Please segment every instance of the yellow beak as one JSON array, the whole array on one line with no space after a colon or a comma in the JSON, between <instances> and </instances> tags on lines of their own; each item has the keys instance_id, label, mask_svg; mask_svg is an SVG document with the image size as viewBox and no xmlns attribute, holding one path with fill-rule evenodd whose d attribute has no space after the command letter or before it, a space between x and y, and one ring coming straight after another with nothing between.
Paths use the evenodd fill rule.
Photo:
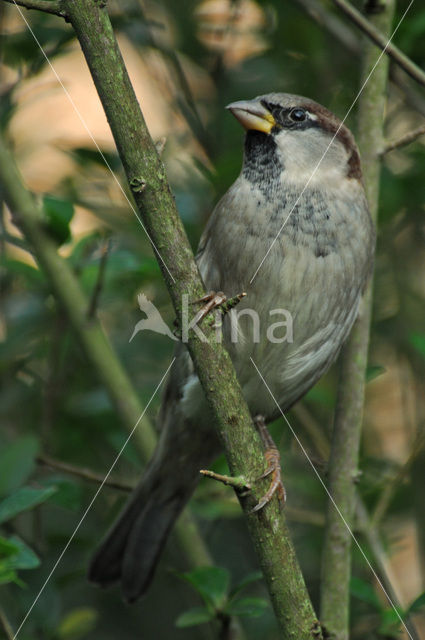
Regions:
<instances>
[{"instance_id":1,"label":"yellow beak","mask_svg":"<svg viewBox=\"0 0 425 640\"><path fill-rule=\"evenodd\" d=\"M269 134L276 123L275 119L272 115L260 102L254 100L252 101L239 101L231 103L227 107L246 130L257 130Z\"/></svg>"}]
</instances>

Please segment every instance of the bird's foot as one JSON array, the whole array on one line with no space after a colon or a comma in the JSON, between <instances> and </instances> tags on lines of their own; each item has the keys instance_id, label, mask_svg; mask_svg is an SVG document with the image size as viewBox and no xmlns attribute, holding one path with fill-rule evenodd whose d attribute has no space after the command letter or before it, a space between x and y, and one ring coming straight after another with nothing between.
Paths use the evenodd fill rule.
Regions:
<instances>
[{"instance_id":1,"label":"bird's foot","mask_svg":"<svg viewBox=\"0 0 425 640\"><path fill-rule=\"evenodd\" d=\"M282 481L281 460L279 451L270 435L265 422L264 417L259 415L254 418L254 422L259 432L261 438L265 447L265 458L267 463L267 467L265 471L258 479L263 479L271 474L271 482L268 491L262 497L257 504L252 510L252 512L257 512L270 502L273 496L276 494L282 506L286 503L286 492Z\"/></svg>"},{"instance_id":2,"label":"bird's foot","mask_svg":"<svg viewBox=\"0 0 425 640\"><path fill-rule=\"evenodd\" d=\"M219 309L223 316L238 304L246 294L245 292L240 293L228 299L226 295L222 292L211 291L201 298L192 302L191 304L204 304L193 319L193 324L197 324L207 316L215 309Z\"/></svg>"}]
</instances>

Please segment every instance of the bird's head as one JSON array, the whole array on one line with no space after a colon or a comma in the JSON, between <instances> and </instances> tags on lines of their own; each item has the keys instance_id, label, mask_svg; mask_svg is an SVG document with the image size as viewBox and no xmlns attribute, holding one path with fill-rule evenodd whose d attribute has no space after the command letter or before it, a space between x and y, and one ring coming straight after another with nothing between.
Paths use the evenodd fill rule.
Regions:
<instances>
[{"instance_id":1,"label":"bird's head","mask_svg":"<svg viewBox=\"0 0 425 640\"><path fill-rule=\"evenodd\" d=\"M310 181L315 183L329 180L330 184L342 178L361 180L361 174L359 154L352 134L330 110L307 98L283 93L270 93L248 101L239 101L231 103L227 107L247 131L245 146L244 168L254 178L256 173L269 176L271 167L278 167L281 180L287 182L306 182L314 174Z\"/></svg>"}]
</instances>

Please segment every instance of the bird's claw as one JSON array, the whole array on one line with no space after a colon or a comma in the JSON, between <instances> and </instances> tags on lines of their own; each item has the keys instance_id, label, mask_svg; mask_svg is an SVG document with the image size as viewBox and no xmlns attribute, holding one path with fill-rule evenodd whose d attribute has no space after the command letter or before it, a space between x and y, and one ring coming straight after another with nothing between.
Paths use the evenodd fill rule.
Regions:
<instances>
[{"instance_id":1,"label":"bird's claw","mask_svg":"<svg viewBox=\"0 0 425 640\"><path fill-rule=\"evenodd\" d=\"M195 304L204 303L200 310L198 311L193 320L193 324L197 324L207 316L213 309L220 309L223 315L238 304L242 298L246 296L246 293L241 293L229 299L227 297L223 292L219 291L220 292L211 291L203 297L192 302L191 304Z\"/></svg>"},{"instance_id":2,"label":"bird's claw","mask_svg":"<svg viewBox=\"0 0 425 640\"><path fill-rule=\"evenodd\" d=\"M201 298L191 303L196 304L203 303L203 305L200 309L195 316L193 320L193 324L197 324L209 314L213 310L220 307L227 299L226 295L222 292L216 292L212 291L207 294Z\"/></svg>"},{"instance_id":3,"label":"bird's claw","mask_svg":"<svg viewBox=\"0 0 425 640\"><path fill-rule=\"evenodd\" d=\"M269 503L274 495L277 494L279 500L282 506L285 504L286 498L286 492L282 480L282 475L280 461L280 454L277 448L271 447L265 451L265 458L268 464L268 465L265 471L258 479L263 479L271 474L272 476L271 482L268 490L262 497L257 504L252 510L253 513L262 509L265 505Z\"/></svg>"}]
</instances>

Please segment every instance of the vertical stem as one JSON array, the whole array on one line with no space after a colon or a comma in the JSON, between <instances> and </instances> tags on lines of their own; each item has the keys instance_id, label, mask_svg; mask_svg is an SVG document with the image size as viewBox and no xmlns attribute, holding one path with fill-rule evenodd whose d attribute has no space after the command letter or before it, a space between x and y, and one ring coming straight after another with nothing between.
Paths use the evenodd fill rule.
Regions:
<instances>
[{"instance_id":1,"label":"vertical stem","mask_svg":"<svg viewBox=\"0 0 425 640\"><path fill-rule=\"evenodd\" d=\"M15 636L15 634L12 628L4 610L0 606L0 622L2 626L5 633L5 638L7 638L7 640L14 640Z\"/></svg>"},{"instance_id":2,"label":"vertical stem","mask_svg":"<svg viewBox=\"0 0 425 640\"><path fill-rule=\"evenodd\" d=\"M371 283L365 294L359 317L343 350L341 358L341 367L329 468L329 489L348 526L352 528L355 502L355 482L358 472L358 460L363 412L366 368L370 329L372 294ZM321 609L322 623L337 640L349 640L349 588L351 569L351 533L330 501L328 502L322 563ZM380 167L379 151L383 143L383 129L388 73L388 58L383 55L364 88L359 99L357 140L361 151L365 188L372 217L376 223L378 206ZM390 36L395 0L386 0L380 12L369 15L369 19L386 37ZM361 85L365 82L380 53L368 39L363 42L363 63Z\"/></svg>"}]
</instances>

